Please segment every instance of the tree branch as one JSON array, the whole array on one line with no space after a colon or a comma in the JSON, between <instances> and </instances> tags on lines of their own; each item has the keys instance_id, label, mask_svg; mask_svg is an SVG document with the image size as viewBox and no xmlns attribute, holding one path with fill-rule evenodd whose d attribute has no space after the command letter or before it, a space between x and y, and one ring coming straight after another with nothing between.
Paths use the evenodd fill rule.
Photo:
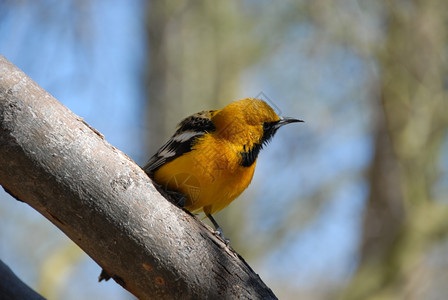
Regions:
<instances>
[{"instance_id":1,"label":"tree branch","mask_svg":"<svg viewBox=\"0 0 448 300\"><path fill-rule=\"evenodd\" d=\"M51 96L2 56L0 56L0 183L6 191L19 200L27 203L52 222L77 244L121 285L139 298L186 298L205 299L230 298L253 299L257 298L274 299L275 295L270 290L244 261L241 257L214 235L209 228L192 216L168 202L157 192L149 178L130 158L106 142L103 136Z\"/></svg>"},{"instance_id":2,"label":"tree branch","mask_svg":"<svg viewBox=\"0 0 448 300\"><path fill-rule=\"evenodd\" d=\"M23 282L13 273L11 269L0 260L0 294L2 297L2 299L19 299L40 300L44 300L44 298L33 290L27 285Z\"/></svg>"}]
</instances>

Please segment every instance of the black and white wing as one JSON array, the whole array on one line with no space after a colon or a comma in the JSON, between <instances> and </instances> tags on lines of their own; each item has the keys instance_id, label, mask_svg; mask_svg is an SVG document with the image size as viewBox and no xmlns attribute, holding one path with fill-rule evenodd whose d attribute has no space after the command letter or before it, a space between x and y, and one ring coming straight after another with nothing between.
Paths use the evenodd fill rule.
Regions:
<instances>
[{"instance_id":1,"label":"black and white wing","mask_svg":"<svg viewBox=\"0 0 448 300\"><path fill-rule=\"evenodd\" d=\"M192 115L184 119L178 126L176 131L172 137L159 149L155 155L150 158L143 168L146 173L151 176L158 168L180 156L191 151L193 146L197 139L207 133L215 130L215 127L211 119L215 112L213 109L208 111L203 111Z\"/></svg>"}]
</instances>

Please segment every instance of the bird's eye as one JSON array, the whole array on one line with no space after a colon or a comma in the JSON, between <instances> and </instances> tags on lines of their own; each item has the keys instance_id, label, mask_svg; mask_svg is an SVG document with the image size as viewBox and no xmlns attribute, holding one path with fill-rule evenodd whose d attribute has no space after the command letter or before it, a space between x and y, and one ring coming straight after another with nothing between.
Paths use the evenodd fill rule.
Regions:
<instances>
[{"instance_id":1,"label":"bird's eye","mask_svg":"<svg viewBox=\"0 0 448 300\"><path fill-rule=\"evenodd\" d=\"M273 122L264 122L263 125L263 130L266 131L272 130L273 127L275 127L275 125L279 122L275 121Z\"/></svg>"},{"instance_id":2,"label":"bird's eye","mask_svg":"<svg viewBox=\"0 0 448 300\"><path fill-rule=\"evenodd\" d=\"M269 128L273 125L269 122L265 122L264 121L263 126L264 131L269 130Z\"/></svg>"}]
</instances>

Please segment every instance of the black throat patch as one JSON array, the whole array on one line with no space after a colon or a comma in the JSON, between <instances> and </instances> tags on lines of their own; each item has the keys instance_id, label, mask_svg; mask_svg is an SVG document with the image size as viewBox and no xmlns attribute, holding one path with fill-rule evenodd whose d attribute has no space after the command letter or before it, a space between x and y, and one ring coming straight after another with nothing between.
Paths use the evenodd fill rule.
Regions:
<instances>
[{"instance_id":1,"label":"black throat patch","mask_svg":"<svg viewBox=\"0 0 448 300\"><path fill-rule=\"evenodd\" d=\"M242 152L240 152L241 156L241 160L240 165L246 167L250 167L256 160L260 151L270 140L275 134L279 127L278 125L279 121L273 122L267 122L263 124L263 135L259 142L255 143L250 147L245 145Z\"/></svg>"}]
</instances>

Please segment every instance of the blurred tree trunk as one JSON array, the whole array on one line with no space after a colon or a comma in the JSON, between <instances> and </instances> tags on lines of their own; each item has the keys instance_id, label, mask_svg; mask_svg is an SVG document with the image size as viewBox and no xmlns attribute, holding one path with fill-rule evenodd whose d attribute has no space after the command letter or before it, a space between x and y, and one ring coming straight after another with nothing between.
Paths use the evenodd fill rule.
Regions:
<instances>
[{"instance_id":1,"label":"blurred tree trunk","mask_svg":"<svg viewBox=\"0 0 448 300\"><path fill-rule=\"evenodd\" d=\"M147 12L148 57L147 72L147 109L148 155L153 154L174 131L175 127L180 120L190 114L207 109L215 109L236 99L239 91L240 75L244 68L254 61L260 52L256 42L249 38L253 25L249 18L243 16L240 3L232 1L216 2L202 1L188 2L176 1L148 1Z\"/></svg>"},{"instance_id":2,"label":"blurred tree trunk","mask_svg":"<svg viewBox=\"0 0 448 300\"><path fill-rule=\"evenodd\" d=\"M148 59L146 74L147 86L147 149L148 157L156 152L159 147L174 133L175 127L182 119L191 114L203 110L220 108L232 101L253 95L240 95L241 73L262 55L264 48L259 45L263 42L254 37L253 29L258 23L244 12L243 3L235 1L175 1L147 1L147 15ZM242 227L244 220L232 212L233 206L220 213L219 222L225 229L226 235L232 236L232 244L238 248L238 242L241 231L233 230ZM226 215L232 215L232 221L228 222Z\"/></svg>"},{"instance_id":3,"label":"blurred tree trunk","mask_svg":"<svg viewBox=\"0 0 448 300\"><path fill-rule=\"evenodd\" d=\"M344 299L416 299L419 292L412 283L429 248L448 232L448 211L446 206L434 199L431 190L437 178L439 154L442 139L447 130L448 118L447 94L444 85L448 71L442 68L440 58L446 50L447 42L447 28L446 20L448 9L448 2L442 0L420 1L415 0L406 2L394 1L385 1L386 23L385 43L377 54L381 75L379 86L380 93L377 97L377 110L375 142L375 154L372 164L370 176L370 195L364 222L364 234L360 264L357 273L343 296Z\"/></svg>"}]
</instances>

